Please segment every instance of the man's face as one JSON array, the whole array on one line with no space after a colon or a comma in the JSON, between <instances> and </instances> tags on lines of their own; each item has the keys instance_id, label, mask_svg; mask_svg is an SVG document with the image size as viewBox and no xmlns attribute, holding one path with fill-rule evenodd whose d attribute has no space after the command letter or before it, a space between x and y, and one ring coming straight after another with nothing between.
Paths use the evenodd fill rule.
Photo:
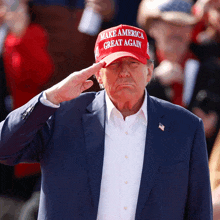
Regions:
<instances>
[{"instance_id":1,"label":"man's face","mask_svg":"<svg viewBox=\"0 0 220 220\"><path fill-rule=\"evenodd\" d=\"M147 84L150 80L152 75L153 69L153 64L150 65L144 64L133 58L129 57L125 57L116 60L107 67L100 70L96 77L99 83L104 85L106 91L112 101L120 101L118 100L124 101L134 99L139 99L143 97L144 91Z\"/></svg>"},{"instance_id":2,"label":"man's face","mask_svg":"<svg viewBox=\"0 0 220 220\"><path fill-rule=\"evenodd\" d=\"M154 21L150 28L150 33L155 40L157 50L159 50L164 54L165 58L166 59L173 62L177 62L182 59L185 54L188 50L189 45L190 43L192 30L192 26L179 26L169 23L162 21Z\"/></svg>"}]
</instances>

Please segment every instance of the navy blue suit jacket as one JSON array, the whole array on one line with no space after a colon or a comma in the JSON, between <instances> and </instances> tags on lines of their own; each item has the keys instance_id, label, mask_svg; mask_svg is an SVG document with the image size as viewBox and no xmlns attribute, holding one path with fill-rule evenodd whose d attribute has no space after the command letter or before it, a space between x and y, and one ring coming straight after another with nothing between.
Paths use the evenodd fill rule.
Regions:
<instances>
[{"instance_id":1,"label":"navy blue suit jacket","mask_svg":"<svg viewBox=\"0 0 220 220\"><path fill-rule=\"evenodd\" d=\"M86 93L71 101L62 103L60 108L56 109L45 106L39 101L41 93L25 105L9 114L5 121L0 123L0 159L2 163L12 165L22 162L40 161L42 170L42 181L39 214L39 220L58 220L62 219L75 220L96 220L100 193L104 150L105 124L105 118L106 108L104 91L97 93ZM184 219L201 220L212 220L212 208L207 157L203 125L200 119L188 111L180 107L153 97L148 96L148 124L143 168L135 219L140 220L180 220ZM159 122L165 126L164 131L159 128Z\"/></svg>"}]
</instances>

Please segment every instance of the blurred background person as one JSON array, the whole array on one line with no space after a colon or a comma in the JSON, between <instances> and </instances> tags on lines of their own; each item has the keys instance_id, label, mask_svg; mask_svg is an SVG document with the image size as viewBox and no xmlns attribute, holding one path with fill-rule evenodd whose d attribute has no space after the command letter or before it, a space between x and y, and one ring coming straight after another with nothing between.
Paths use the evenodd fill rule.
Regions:
<instances>
[{"instance_id":1,"label":"blurred background person","mask_svg":"<svg viewBox=\"0 0 220 220\"><path fill-rule=\"evenodd\" d=\"M139 26L145 29L148 35L152 38L150 46L151 56L155 62L156 68L154 73L155 77L154 83L152 83L149 92L156 96L164 96L162 98L170 101L176 104L183 105L183 90L184 76L183 72L187 61L195 57L190 50L191 37L193 28L196 23L196 19L191 13L191 4L182 0L164 0L160 1L154 0L143 0L140 5L137 19ZM160 86L164 92L153 93L156 85Z\"/></svg>"},{"instance_id":2,"label":"blurred background person","mask_svg":"<svg viewBox=\"0 0 220 220\"><path fill-rule=\"evenodd\" d=\"M219 132L215 141L212 152L210 158L209 162L210 178L211 187L212 193L213 211L213 220L219 220L220 218L220 132Z\"/></svg>"},{"instance_id":3,"label":"blurred background person","mask_svg":"<svg viewBox=\"0 0 220 220\"><path fill-rule=\"evenodd\" d=\"M199 22L196 29L196 33L194 37L194 42L195 42L201 45L207 45L211 43L220 43L220 26L219 22L220 18L220 1L218 0L199 0L194 4L193 8L193 12L194 14L197 18ZM211 52L219 55L220 52L215 50Z\"/></svg>"},{"instance_id":4,"label":"blurred background person","mask_svg":"<svg viewBox=\"0 0 220 220\"><path fill-rule=\"evenodd\" d=\"M156 67L154 73L154 78L148 86L148 90L149 94L169 101L176 104L184 106L203 119L206 134L208 154L210 155L217 133L219 126L219 112L220 108L219 103L220 91L218 91L220 78L219 75L220 67L216 60L211 58L201 59L200 53L196 53L194 47L191 47L192 39L195 32L195 27L198 23L198 19L192 14L192 3L181 0L164 0L160 1L154 0L142 0L139 8L137 20L139 25L146 30L148 34L152 39L150 46L151 56L155 61Z\"/></svg>"},{"instance_id":5,"label":"blurred background person","mask_svg":"<svg viewBox=\"0 0 220 220\"><path fill-rule=\"evenodd\" d=\"M220 93L219 89L220 81L220 16L220 0L198 0L193 6L192 10L198 21L198 22L194 29L193 34L192 43L190 47L193 52L199 59L204 65L202 66L207 74L202 76L202 80L197 84L195 96L192 98L196 101L189 106L194 109L193 110L199 117L204 118L204 125L206 129L207 142L209 149L209 155L211 151L211 147L216 140L216 136L218 132L219 128L220 107L219 104L220 103L219 99ZM196 108L199 106L201 108Z\"/></svg>"},{"instance_id":6,"label":"blurred background person","mask_svg":"<svg viewBox=\"0 0 220 220\"><path fill-rule=\"evenodd\" d=\"M34 21L43 26L48 33L49 37L49 45L48 50L53 60L55 67L53 75L47 84L45 84L45 89L55 84L63 79L72 72L80 70L91 65L94 61L94 54L93 50L96 38L97 35L90 35L79 31L78 27L82 17L85 8L89 8L92 12L100 15L103 22L107 22L114 16L115 10L115 1L113 0L64 0L33 0L33 12L35 16ZM90 90L97 91L100 89L96 80L92 78L94 85ZM88 24L90 21L90 16L88 16ZM90 26L96 25L91 23Z\"/></svg>"},{"instance_id":7,"label":"blurred background person","mask_svg":"<svg viewBox=\"0 0 220 220\"><path fill-rule=\"evenodd\" d=\"M2 121L7 114L8 114L10 110L7 105L8 89L7 90L6 80L3 62L2 55L4 44L5 38L7 34L7 27L4 23L4 20L5 10L3 6L1 6L2 4L0 0L0 55L1 53L0 60L0 121Z\"/></svg>"},{"instance_id":8,"label":"blurred background person","mask_svg":"<svg viewBox=\"0 0 220 220\"><path fill-rule=\"evenodd\" d=\"M6 81L3 83L5 87L7 82L7 89L12 99L11 108L15 109L21 106L42 90L42 86L49 80L53 72L53 62L47 50L48 39L45 30L39 25L31 22L31 17L29 13L29 4L26 0L16 1L10 1L0 0L1 16L1 43L3 64ZM14 167L8 167L1 164L1 200L2 206L1 219L12 218L18 208L15 207L20 207L23 201L29 199L40 178L40 168L39 164L21 164ZM6 208L10 206L10 209Z\"/></svg>"},{"instance_id":9,"label":"blurred background person","mask_svg":"<svg viewBox=\"0 0 220 220\"><path fill-rule=\"evenodd\" d=\"M199 22L196 28L196 31L194 35L193 42L192 46L196 53L201 55L202 59L204 60L208 58L212 60L216 63L219 63L220 53L220 0L198 0L193 7L193 11L195 15L198 18ZM217 127L218 132L209 161L210 177L212 193L213 207L213 219L216 220L220 219L220 136L219 127ZM216 88L215 94L219 92L219 88ZM217 72L216 75L220 75L220 71ZM216 100L219 97L214 96ZM215 109L219 109L217 106Z\"/></svg>"},{"instance_id":10,"label":"blurred background person","mask_svg":"<svg viewBox=\"0 0 220 220\"><path fill-rule=\"evenodd\" d=\"M17 1L13 1L0 0L0 35L1 61L0 65L1 73L0 78L1 88L0 86L1 94L1 118L4 114L8 114L13 109L18 108L42 90L42 85L51 77L53 70L53 63L47 51L47 36L45 30L39 25L31 23L31 17L29 13L29 4L26 0ZM24 201L30 197L36 184L39 180L40 176L40 169L39 164L22 164L17 166L12 167L1 165L0 170L1 179L0 184L0 198L1 208L0 219L17 219Z\"/></svg>"},{"instance_id":11,"label":"blurred background person","mask_svg":"<svg viewBox=\"0 0 220 220\"><path fill-rule=\"evenodd\" d=\"M6 75L7 84L13 101L13 109L17 108L21 106L37 94L43 90L43 85L51 78L53 71L53 62L47 50L48 40L45 30L39 25L31 22L31 17L29 13L29 8L27 0L21 0L19 1L12 1L11 4L4 2L4 4L6 11L4 21L8 28L8 33L5 42L3 57ZM40 176L40 168L39 164L21 164L14 167L14 175L12 191L17 196L26 199L30 197L34 187Z\"/></svg>"},{"instance_id":12,"label":"blurred background person","mask_svg":"<svg viewBox=\"0 0 220 220\"><path fill-rule=\"evenodd\" d=\"M7 81L13 100L13 107L14 109L19 107L25 103L38 93L42 91L42 86L49 80L53 73L53 63L51 58L47 50L48 43L48 39L46 31L38 24L32 22L29 12L28 0L13 0L14 4L9 5L5 3L6 13L4 21L8 28L8 33L5 42L4 52L3 56L6 74Z\"/></svg>"},{"instance_id":13,"label":"blurred background person","mask_svg":"<svg viewBox=\"0 0 220 220\"><path fill-rule=\"evenodd\" d=\"M3 58L3 54L5 38L6 38L8 29L6 24L4 22L4 18L6 10L3 6L3 2L1 0L0 3L0 121L2 121L7 114L11 111L10 98L6 82L5 67L4 69ZM13 167L8 166L1 164L0 165L0 179L1 177L0 186L0 196L8 194L12 187L12 185Z\"/></svg>"}]
</instances>

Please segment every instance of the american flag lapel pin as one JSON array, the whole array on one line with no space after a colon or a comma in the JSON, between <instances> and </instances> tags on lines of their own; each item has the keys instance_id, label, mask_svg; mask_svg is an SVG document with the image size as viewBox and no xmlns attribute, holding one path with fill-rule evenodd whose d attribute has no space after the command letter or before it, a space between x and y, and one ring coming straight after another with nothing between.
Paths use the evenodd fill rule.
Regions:
<instances>
[{"instance_id":1,"label":"american flag lapel pin","mask_svg":"<svg viewBox=\"0 0 220 220\"><path fill-rule=\"evenodd\" d=\"M165 130L165 126L161 123L159 123L159 127L163 132Z\"/></svg>"}]
</instances>

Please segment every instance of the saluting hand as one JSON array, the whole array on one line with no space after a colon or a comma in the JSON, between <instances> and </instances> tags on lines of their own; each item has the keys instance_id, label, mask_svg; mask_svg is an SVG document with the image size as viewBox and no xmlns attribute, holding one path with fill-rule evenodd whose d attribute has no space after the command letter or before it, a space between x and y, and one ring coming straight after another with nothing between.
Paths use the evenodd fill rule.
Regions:
<instances>
[{"instance_id":1,"label":"saluting hand","mask_svg":"<svg viewBox=\"0 0 220 220\"><path fill-rule=\"evenodd\" d=\"M91 87L93 84L92 80L86 80L90 77L98 72L105 64L105 62L100 62L80 71L76 72L75 72L71 74L63 80L45 91L47 99L54 104L59 104L62 102L71 100L77 97L84 91Z\"/></svg>"}]
</instances>

